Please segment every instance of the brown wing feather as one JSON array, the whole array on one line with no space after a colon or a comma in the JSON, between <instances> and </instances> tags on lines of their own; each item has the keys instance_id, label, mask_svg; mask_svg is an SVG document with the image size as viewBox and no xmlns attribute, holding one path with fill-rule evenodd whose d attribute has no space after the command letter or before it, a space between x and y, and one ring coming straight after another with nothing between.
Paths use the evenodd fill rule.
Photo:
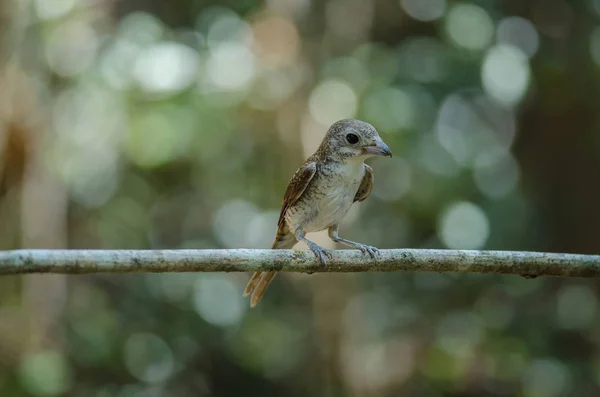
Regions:
<instances>
[{"instance_id":1,"label":"brown wing feather","mask_svg":"<svg viewBox=\"0 0 600 397\"><path fill-rule=\"evenodd\" d=\"M373 185L374 180L374 176L372 168L368 165L364 163L365 174L357 192L354 198L354 202L358 201L361 202L365 200L370 195Z\"/></svg>"},{"instance_id":2,"label":"brown wing feather","mask_svg":"<svg viewBox=\"0 0 600 397\"><path fill-rule=\"evenodd\" d=\"M285 192L281 211L278 223L277 235L271 249L281 249L292 248L296 241L295 237L285 226L285 214L288 208L294 204L301 196L306 189L316 172L316 162L308 162L301 166L292 177ZM243 293L243 297L251 294L251 307L255 307L265 293L266 289L276 275L276 272L255 272L249 281Z\"/></svg>"},{"instance_id":3,"label":"brown wing feather","mask_svg":"<svg viewBox=\"0 0 600 397\"><path fill-rule=\"evenodd\" d=\"M294 204L301 196L306 189L316 172L317 167L315 162L308 162L298 169L291 179L284 195L282 206L278 223L278 234L284 232L285 222L285 214L288 208Z\"/></svg>"}]
</instances>

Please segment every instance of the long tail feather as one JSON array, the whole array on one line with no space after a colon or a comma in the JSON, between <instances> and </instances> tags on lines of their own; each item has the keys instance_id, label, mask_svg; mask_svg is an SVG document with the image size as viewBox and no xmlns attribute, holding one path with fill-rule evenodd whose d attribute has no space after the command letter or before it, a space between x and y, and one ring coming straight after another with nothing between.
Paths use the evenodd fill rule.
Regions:
<instances>
[{"instance_id":1,"label":"long tail feather","mask_svg":"<svg viewBox=\"0 0 600 397\"><path fill-rule=\"evenodd\" d=\"M255 272L250 279L243 293L243 297L252 294L250 304L254 308L264 295L268 286L273 280L276 275L276 272ZM297 241L293 234L289 233L284 234L278 234L272 246L272 249L288 249L293 247Z\"/></svg>"},{"instance_id":2,"label":"long tail feather","mask_svg":"<svg viewBox=\"0 0 600 397\"><path fill-rule=\"evenodd\" d=\"M263 272L258 283L255 288L252 294L251 299L251 304L250 302L251 307L255 307L264 295L268 286L272 281L276 275L276 272Z\"/></svg>"},{"instance_id":3,"label":"long tail feather","mask_svg":"<svg viewBox=\"0 0 600 397\"><path fill-rule=\"evenodd\" d=\"M256 285L259 280L261 276L262 272L255 272L250 279L243 293L243 297L248 295L255 289Z\"/></svg>"}]
</instances>

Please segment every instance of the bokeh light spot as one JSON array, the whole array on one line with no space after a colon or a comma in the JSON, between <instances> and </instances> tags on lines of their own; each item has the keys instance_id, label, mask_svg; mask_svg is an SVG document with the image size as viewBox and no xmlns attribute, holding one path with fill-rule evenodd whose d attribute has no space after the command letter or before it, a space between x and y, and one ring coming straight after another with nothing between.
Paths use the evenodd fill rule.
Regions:
<instances>
[{"instance_id":1,"label":"bokeh light spot","mask_svg":"<svg viewBox=\"0 0 600 397\"><path fill-rule=\"evenodd\" d=\"M117 156L115 152L106 146L97 146L66 157L61 165L62 177L68 183L71 194L76 201L88 207L97 207L107 202L114 194L117 188L118 175L117 164Z\"/></svg>"},{"instance_id":2,"label":"bokeh light spot","mask_svg":"<svg viewBox=\"0 0 600 397\"><path fill-rule=\"evenodd\" d=\"M61 76L66 77L74 76L82 73L94 62L98 46L98 38L96 32L86 23L82 21L73 21L68 23L62 24L55 28L49 36L46 51L46 57L50 68L56 73Z\"/></svg>"},{"instance_id":3,"label":"bokeh light spot","mask_svg":"<svg viewBox=\"0 0 600 397\"><path fill-rule=\"evenodd\" d=\"M240 321L246 309L245 302L239 291L238 286L232 283L230 279L217 274L205 274L198 278L196 282L193 303L198 314L208 322L214 325L223 327L235 325Z\"/></svg>"},{"instance_id":4,"label":"bokeh light spot","mask_svg":"<svg viewBox=\"0 0 600 397\"><path fill-rule=\"evenodd\" d=\"M248 100L253 107L263 110L273 110L279 108L285 100L294 94L305 80L307 76L306 69L303 64L297 64L288 68L272 69L264 69L257 77L252 87Z\"/></svg>"},{"instance_id":5,"label":"bokeh light spot","mask_svg":"<svg viewBox=\"0 0 600 397\"><path fill-rule=\"evenodd\" d=\"M375 125L379 131L386 132L396 132L403 129L411 128L414 124L417 111L413 98L405 91L396 87L384 87L369 94L366 98L364 104L364 116Z\"/></svg>"},{"instance_id":6,"label":"bokeh light spot","mask_svg":"<svg viewBox=\"0 0 600 397\"><path fill-rule=\"evenodd\" d=\"M280 213L279 211L276 210L272 211L257 213L246 226L246 236L247 246L250 248L269 248L274 237L273 232L274 225L277 225Z\"/></svg>"},{"instance_id":7,"label":"bokeh light spot","mask_svg":"<svg viewBox=\"0 0 600 397\"><path fill-rule=\"evenodd\" d=\"M413 18L420 21L433 21L442 17L446 9L446 0L400 0L401 5L406 13Z\"/></svg>"},{"instance_id":8,"label":"bokeh light spot","mask_svg":"<svg viewBox=\"0 0 600 397\"><path fill-rule=\"evenodd\" d=\"M214 232L222 245L227 248L232 248L249 247L251 243L249 234L244 227L238 225L248 225L258 216L259 212L257 208L252 203L239 199L235 199L226 202L217 210L213 220L213 224Z\"/></svg>"},{"instance_id":9,"label":"bokeh light spot","mask_svg":"<svg viewBox=\"0 0 600 397\"><path fill-rule=\"evenodd\" d=\"M260 55L259 59L268 66L275 67L279 67L287 65L295 61L300 47L300 39L295 25L291 20L278 16L270 16L260 19L253 24L253 29L256 47Z\"/></svg>"},{"instance_id":10,"label":"bokeh light spot","mask_svg":"<svg viewBox=\"0 0 600 397\"><path fill-rule=\"evenodd\" d=\"M151 168L158 167L167 163L175 158L177 154L177 149L183 143L175 131L173 126L164 114L152 112L135 118L127 136L125 150L131 160L138 165L145 168Z\"/></svg>"},{"instance_id":11,"label":"bokeh light spot","mask_svg":"<svg viewBox=\"0 0 600 397\"><path fill-rule=\"evenodd\" d=\"M477 5L460 3L453 6L446 15L445 22L445 29L449 37L455 44L468 50L476 51L485 49L491 43L494 32L494 23L486 11Z\"/></svg>"},{"instance_id":12,"label":"bokeh light spot","mask_svg":"<svg viewBox=\"0 0 600 397\"><path fill-rule=\"evenodd\" d=\"M70 389L71 385L71 374L69 364L64 356L58 352L48 350L26 355L21 363L20 370L20 379L21 383L26 390L34 396L49 397L62 395Z\"/></svg>"},{"instance_id":13,"label":"bokeh light spot","mask_svg":"<svg viewBox=\"0 0 600 397\"><path fill-rule=\"evenodd\" d=\"M517 16L504 18L499 24L497 30L497 42L500 44L505 44L514 46L518 48L530 58L534 56L538 49L539 45L539 35L533 23L527 19Z\"/></svg>"},{"instance_id":14,"label":"bokeh light spot","mask_svg":"<svg viewBox=\"0 0 600 397\"><path fill-rule=\"evenodd\" d=\"M513 110L504 107L490 100L490 98L477 92L473 94L451 94L442 102L436 123L435 132L441 146L450 153L456 162L465 167L472 167L480 158L491 157L498 158L508 151L514 139L516 131L516 118Z\"/></svg>"},{"instance_id":15,"label":"bokeh light spot","mask_svg":"<svg viewBox=\"0 0 600 397\"><path fill-rule=\"evenodd\" d=\"M439 175L450 177L456 177L460 170L459 164L455 160L440 144L433 134L424 134L417 148L419 154L418 158L420 163L430 172Z\"/></svg>"},{"instance_id":16,"label":"bokeh light spot","mask_svg":"<svg viewBox=\"0 0 600 397\"><path fill-rule=\"evenodd\" d=\"M470 202L458 202L450 205L442 212L439 219L438 233L441 240L449 249L479 249L484 246L488 238L490 231L490 227L488 219L485 213L481 208Z\"/></svg>"},{"instance_id":17,"label":"bokeh light spot","mask_svg":"<svg viewBox=\"0 0 600 397\"><path fill-rule=\"evenodd\" d=\"M134 75L141 89L147 93L154 94L168 94L178 92L190 86L195 80L199 64L199 57L196 51L189 47L184 45L172 42L162 42L149 47L138 55L134 65Z\"/></svg>"},{"instance_id":18,"label":"bokeh light spot","mask_svg":"<svg viewBox=\"0 0 600 397\"><path fill-rule=\"evenodd\" d=\"M309 99L309 109L312 116L317 122L325 126L328 126L341 119L354 118L357 110L358 99L352 88L345 82L338 80L326 80L317 86L313 91Z\"/></svg>"},{"instance_id":19,"label":"bokeh light spot","mask_svg":"<svg viewBox=\"0 0 600 397\"><path fill-rule=\"evenodd\" d=\"M590 0L590 5L592 9L597 15L598 16L600 16L600 0Z\"/></svg>"},{"instance_id":20,"label":"bokeh light spot","mask_svg":"<svg viewBox=\"0 0 600 397\"><path fill-rule=\"evenodd\" d=\"M162 382L169 378L173 373L174 369L174 359L172 350L164 340L155 334L146 333L132 334L126 341L124 348L124 357L125 365L131 374L138 379L145 382L154 383Z\"/></svg>"},{"instance_id":21,"label":"bokeh light spot","mask_svg":"<svg viewBox=\"0 0 600 397\"><path fill-rule=\"evenodd\" d=\"M596 65L600 66L600 26L596 26L592 31L590 35L590 42L589 44L590 54Z\"/></svg>"},{"instance_id":22,"label":"bokeh light spot","mask_svg":"<svg viewBox=\"0 0 600 397\"><path fill-rule=\"evenodd\" d=\"M523 376L524 390L524 396L529 397L554 397L561 396L567 389L571 380L570 374L567 367L561 362L552 358L534 360Z\"/></svg>"},{"instance_id":23,"label":"bokeh light spot","mask_svg":"<svg viewBox=\"0 0 600 397\"><path fill-rule=\"evenodd\" d=\"M96 207L105 203L116 191L119 174L119 146L121 142L123 130L126 128L127 118L123 108L123 103L113 92L102 90L97 86L91 84L72 87L56 95L52 112L52 126L56 133L56 139L51 150L47 151L49 160L60 177L68 186L74 199L85 206Z\"/></svg>"},{"instance_id":24,"label":"bokeh light spot","mask_svg":"<svg viewBox=\"0 0 600 397\"><path fill-rule=\"evenodd\" d=\"M399 48L399 55L400 73L413 80L423 83L427 83L443 81L449 72L450 67L448 58L449 48L437 39L430 37L414 37L403 41Z\"/></svg>"},{"instance_id":25,"label":"bokeh light spot","mask_svg":"<svg viewBox=\"0 0 600 397\"><path fill-rule=\"evenodd\" d=\"M125 89L130 88L133 83L134 75L131 65L135 64L142 47L138 44L126 39L115 39L105 50L103 56L100 61L100 73L108 85L114 89Z\"/></svg>"},{"instance_id":26,"label":"bokeh light spot","mask_svg":"<svg viewBox=\"0 0 600 397\"><path fill-rule=\"evenodd\" d=\"M510 106L518 104L524 96L528 88L530 80L530 70L529 63L527 58L520 49L511 45L499 45L489 50L485 57L482 67L482 80L483 86L488 94L499 102L504 105Z\"/></svg>"},{"instance_id":27,"label":"bokeh light spot","mask_svg":"<svg viewBox=\"0 0 600 397\"><path fill-rule=\"evenodd\" d=\"M483 157L476 159L474 167L474 179L479 190L487 196L496 199L504 197L515 189L519 180L520 173L518 164L516 160L509 152L504 155L489 162L490 157Z\"/></svg>"},{"instance_id":28,"label":"bokeh light spot","mask_svg":"<svg viewBox=\"0 0 600 397\"><path fill-rule=\"evenodd\" d=\"M239 43L232 42L222 44L215 48L212 52L206 64L206 77L216 91L230 91L243 90L249 86L253 79L256 71L255 58L252 52L247 46Z\"/></svg>"},{"instance_id":29,"label":"bokeh light spot","mask_svg":"<svg viewBox=\"0 0 600 397\"><path fill-rule=\"evenodd\" d=\"M214 50L223 45L230 44L238 44L246 46L251 45L253 41L253 37L252 30L249 24L243 20L234 12L230 10L217 7L210 10L212 15L208 16L207 20L210 25L207 32L207 43L210 49Z\"/></svg>"},{"instance_id":30,"label":"bokeh light spot","mask_svg":"<svg viewBox=\"0 0 600 397\"><path fill-rule=\"evenodd\" d=\"M41 19L48 20L60 18L70 12L74 8L76 0L55 0L51 1L45 0L36 0L34 3L37 15Z\"/></svg>"},{"instance_id":31,"label":"bokeh light spot","mask_svg":"<svg viewBox=\"0 0 600 397\"><path fill-rule=\"evenodd\" d=\"M557 298L557 320L559 325L565 329L583 329L592 325L597 316L598 300L593 290L584 285L566 285L559 290Z\"/></svg>"},{"instance_id":32,"label":"bokeh light spot","mask_svg":"<svg viewBox=\"0 0 600 397\"><path fill-rule=\"evenodd\" d=\"M119 33L122 38L144 46L153 44L163 36L165 28L161 21L153 15L143 12L134 12L129 14L122 19L119 25Z\"/></svg>"}]
</instances>

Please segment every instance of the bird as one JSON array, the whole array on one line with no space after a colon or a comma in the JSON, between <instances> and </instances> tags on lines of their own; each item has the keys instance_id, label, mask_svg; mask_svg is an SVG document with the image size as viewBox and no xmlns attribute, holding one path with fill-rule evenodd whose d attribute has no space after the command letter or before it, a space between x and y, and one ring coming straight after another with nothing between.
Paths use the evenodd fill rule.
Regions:
<instances>
[{"instance_id":1,"label":"bird","mask_svg":"<svg viewBox=\"0 0 600 397\"><path fill-rule=\"evenodd\" d=\"M392 152L379 135L375 127L364 121L353 119L343 119L332 124L327 131L319 147L303 164L290 179L283 198L275 239L271 249L290 249L299 241L305 242L323 266L327 266L327 260L332 258L331 252L306 238L306 233L321 231L327 229L329 238L335 242L359 250L375 259L378 252L377 248L342 238L338 234L338 226L355 202L362 202L368 198L373 187L374 177L372 168L363 162L368 158L375 156L392 156ZM254 272L247 284L242 296L251 295L250 306L255 307L261 299L269 285L274 279L276 271Z\"/></svg>"}]
</instances>

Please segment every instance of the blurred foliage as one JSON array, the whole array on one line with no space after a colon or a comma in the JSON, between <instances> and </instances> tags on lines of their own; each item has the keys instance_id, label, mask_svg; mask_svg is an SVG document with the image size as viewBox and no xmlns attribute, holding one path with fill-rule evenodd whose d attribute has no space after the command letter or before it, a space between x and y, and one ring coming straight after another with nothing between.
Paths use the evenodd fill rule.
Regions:
<instances>
[{"instance_id":1,"label":"blurred foliage","mask_svg":"<svg viewBox=\"0 0 600 397\"><path fill-rule=\"evenodd\" d=\"M499 249L599 253L600 217L600 0L549 1L485 0L465 2L434 0L225 1L214 3L186 0L10 0L0 4L0 248L267 248L274 236L281 197L288 180L302 160L316 148L330 122L350 116L372 122L395 153L394 159L373 160L377 183L370 199L354 208L340 231L344 237L381 247ZM167 275L41 276L0 278L0 396L186 397L191 396L514 396L533 397L600 395L600 322L597 285L593 281L443 274L279 275L258 308L250 312L241 292L248 277L243 274L171 274ZM322 233L312 237L322 245L333 247Z\"/></svg>"}]
</instances>

